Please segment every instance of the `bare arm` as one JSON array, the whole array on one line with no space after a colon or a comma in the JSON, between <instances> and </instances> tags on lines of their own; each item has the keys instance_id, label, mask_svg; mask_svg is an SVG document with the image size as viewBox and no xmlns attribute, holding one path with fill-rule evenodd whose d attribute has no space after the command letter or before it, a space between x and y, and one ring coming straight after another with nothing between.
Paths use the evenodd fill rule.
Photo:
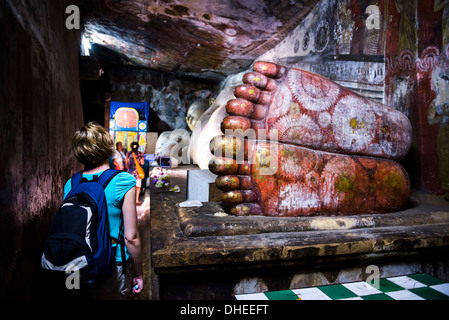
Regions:
<instances>
[{"instance_id":1,"label":"bare arm","mask_svg":"<svg viewBox=\"0 0 449 320\"><path fill-rule=\"evenodd\" d=\"M138 285L140 289L133 288L133 293L138 294L142 291L143 287L143 276L141 252L141 243L140 236L138 231L137 218L136 205L135 201L136 195L136 190L133 186L125 195L122 208L123 212L124 226L124 232L125 244L130 256L131 262L133 266L135 273L133 281L133 285Z\"/></svg>"}]
</instances>

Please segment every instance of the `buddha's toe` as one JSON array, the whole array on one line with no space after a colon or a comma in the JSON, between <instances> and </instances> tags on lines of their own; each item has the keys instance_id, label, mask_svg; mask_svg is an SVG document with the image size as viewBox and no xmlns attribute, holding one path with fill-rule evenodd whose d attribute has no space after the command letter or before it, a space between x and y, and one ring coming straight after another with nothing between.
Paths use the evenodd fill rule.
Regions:
<instances>
[{"instance_id":1,"label":"buddha's toe","mask_svg":"<svg viewBox=\"0 0 449 320\"><path fill-rule=\"evenodd\" d=\"M285 75L287 69L284 67L273 63L261 61L259 61L253 64L253 70L266 76L272 78L276 79L280 78Z\"/></svg>"},{"instance_id":2,"label":"buddha's toe","mask_svg":"<svg viewBox=\"0 0 449 320\"><path fill-rule=\"evenodd\" d=\"M255 193L251 190L232 190L234 191L230 191L223 193L222 197L222 201L225 205L230 206L235 206L242 203L251 203L257 201Z\"/></svg>"},{"instance_id":3,"label":"buddha's toe","mask_svg":"<svg viewBox=\"0 0 449 320\"><path fill-rule=\"evenodd\" d=\"M263 215L263 210L261 206L257 203L241 203L237 205L230 209L231 214L239 216L254 215Z\"/></svg>"},{"instance_id":4,"label":"buddha's toe","mask_svg":"<svg viewBox=\"0 0 449 320\"><path fill-rule=\"evenodd\" d=\"M225 176L221 176L217 177L215 182L218 189L223 190L221 191L244 190L249 190L253 187L250 177L248 176L238 175L240 176L232 175L223 175Z\"/></svg>"}]
</instances>

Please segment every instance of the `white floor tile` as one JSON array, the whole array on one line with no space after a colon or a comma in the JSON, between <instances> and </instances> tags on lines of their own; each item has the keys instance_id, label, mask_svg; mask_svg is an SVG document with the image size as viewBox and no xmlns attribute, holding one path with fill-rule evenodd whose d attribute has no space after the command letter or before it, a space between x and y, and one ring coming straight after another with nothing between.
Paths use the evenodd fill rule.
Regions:
<instances>
[{"instance_id":1,"label":"white floor tile","mask_svg":"<svg viewBox=\"0 0 449 320\"><path fill-rule=\"evenodd\" d=\"M413 279L406 276L399 276L401 277L396 277L386 278L390 281L393 282L398 285L405 289L410 289L417 288L426 287L426 285Z\"/></svg>"},{"instance_id":2,"label":"white floor tile","mask_svg":"<svg viewBox=\"0 0 449 320\"><path fill-rule=\"evenodd\" d=\"M429 287L432 288L444 294L449 296L449 283L442 283L444 284L433 285Z\"/></svg>"},{"instance_id":3,"label":"white floor tile","mask_svg":"<svg viewBox=\"0 0 449 320\"><path fill-rule=\"evenodd\" d=\"M385 294L391 297L396 300L424 300L423 298L417 295L410 291L406 290L399 290L401 291L386 292Z\"/></svg>"},{"instance_id":4,"label":"white floor tile","mask_svg":"<svg viewBox=\"0 0 449 320\"><path fill-rule=\"evenodd\" d=\"M359 281L361 282L345 283L341 285L345 286L348 289L355 293L356 295L361 296L382 293L381 291L375 288L367 283L363 281Z\"/></svg>"},{"instance_id":5,"label":"white floor tile","mask_svg":"<svg viewBox=\"0 0 449 320\"><path fill-rule=\"evenodd\" d=\"M253 293L251 294L234 295L237 300L268 300L267 296L263 293Z\"/></svg>"},{"instance_id":6,"label":"white floor tile","mask_svg":"<svg viewBox=\"0 0 449 320\"><path fill-rule=\"evenodd\" d=\"M331 300L331 298L329 297L316 287L310 287L312 288L295 289L291 290L302 300Z\"/></svg>"}]
</instances>

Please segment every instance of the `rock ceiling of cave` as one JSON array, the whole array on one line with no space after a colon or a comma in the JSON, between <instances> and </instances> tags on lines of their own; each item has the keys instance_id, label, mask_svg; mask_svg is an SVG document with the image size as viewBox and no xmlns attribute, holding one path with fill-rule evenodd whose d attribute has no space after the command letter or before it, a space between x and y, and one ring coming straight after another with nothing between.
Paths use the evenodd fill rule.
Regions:
<instances>
[{"instance_id":1,"label":"rock ceiling of cave","mask_svg":"<svg viewBox=\"0 0 449 320\"><path fill-rule=\"evenodd\" d=\"M84 23L84 35L94 45L93 49L100 58L111 63L136 66L166 72L218 81L229 75L245 69L250 66L254 59L273 47L287 36L311 10L318 0L195 0L185 1L143 0L84 0L82 4L82 16Z\"/></svg>"}]
</instances>

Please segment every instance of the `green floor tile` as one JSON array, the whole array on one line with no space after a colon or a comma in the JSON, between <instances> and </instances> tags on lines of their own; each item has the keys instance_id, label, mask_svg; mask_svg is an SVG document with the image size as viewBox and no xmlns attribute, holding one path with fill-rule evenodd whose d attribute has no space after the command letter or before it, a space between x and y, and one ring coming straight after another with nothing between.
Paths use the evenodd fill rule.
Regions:
<instances>
[{"instance_id":1,"label":"green floor tile","mask_svg":"<svg viewBox=\"0 0 449 320\"><path fill-rule=\"evenodd\" d=\"M299 298L293 291L289 290L283 290L281 291L265 292L264 294L266 295L269 300L298 300Z\"/></svg>"},{"instance_id":2,"label":"green floor tile","mask_svg":"<svg viewBox=\"0 0 449 320\"><path fill-rule=\"evenodd\" d=\"M338 285L322 286L318 287L318 288L333 300L340 299L355 297L357 297L358 296L342 285L340 284L336 284Z\"/></svg>"},{"instance_id":3,"label":"green floor tile","mask_svg":"<svg viewBox=\"0 0 449 320\"><path fill-rule=\"evenodd\" d=\"M376 288L379 290L383 292L389 292L403 290L403 288L396 284L384 278L380 278L382 279L379 279L379 288Z\"/></svg>"},{"instance_id":4,"label":"green floor tile","mask_svg":"<svg viewBox=\"0 0 449 320\"><path fill-rule=\"evenodd\" d=\"M383 293L378 293L380 294L374 294L360 297L364 300L394 300L393 298Z\"/></svg>"},{"instance_id":5,"label":"green floor tile","mask_svg":"<svg viewBox=\"0 0 449 320\"><path fill-rule=\"evenodd\" d=\"M421 287L423 288L418 288L410 289L408 290L414 293L427 300L449 300L449 297L440 292L437 291L429 287Z\"/></svg>"},{"instance_id":6,"label":"green floor tile","mask_svg":"<svg viewBox=\"0 0 449 320\"><path fill-rule=\"evenodd\" d=\"M445 282L439 279L428 274L422 273L423 274L419 274L409 275L409 277L424 284L429 286L439 284L445 283Z\"/></svg>"}]
</instances>

